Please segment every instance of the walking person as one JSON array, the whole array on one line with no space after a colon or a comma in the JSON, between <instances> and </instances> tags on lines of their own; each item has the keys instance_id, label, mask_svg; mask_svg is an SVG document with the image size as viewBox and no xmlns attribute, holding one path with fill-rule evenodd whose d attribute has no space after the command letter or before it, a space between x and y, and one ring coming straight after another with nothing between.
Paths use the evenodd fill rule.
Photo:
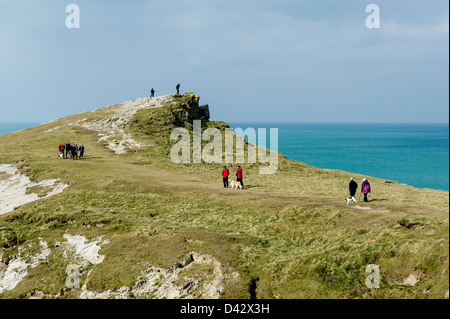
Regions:
<instances>
[{"instance_id":1,"label":"walking person","mask_svg":"<svg viewBox=\"0 0 450 319\"><path fill-rule=\"evenodd\" d=\"M85 147L81 144L79 148L80 156L80 160L83 160Z\"/></svg>"},{"instance_id":2,"label":"walking person","mask_svg":"<svg viewBox=\"0 0 450 319\"><path fill-rule=\"evenodd\" d=\"M239 165L238 168L236 172L236 176L238 183L239 181L242 187L242 189L244 188L243 179L243 171L241 167Z\"/></svg>"},{"instance_id":3,"label":"walking person","mask_svg":"<svg viewBox=\"0 0 450 319\"><path fill-rule=\"evenodd\" d=\"M371 187L367 179L365 178L364 177L363 182L361 188L361 192L364 193L364 202L368 202L367 194L371 192Z\"/></svg>"},{"instance_id":4,"label":"walking person","mask_svg":"<svg viewBox=\"0 0 450 319\"><path fill-rule=\"evenodd\" d=\"M229 169L225 166L224 165L222 171L223 181L224 187L227 188L229 187L228 180L229 173Z\"/></svg>"},{"instance_id":5,"label":"walking person","mask_svg":"<svg viewBox=\"0 0 450 319\"><path fill-rule=\"evenodd\" d=\"M350 178L350 179L349 187L350 197L354 198L358 187L358 184L352 179L354 178Z\"/></svg>"},{"instance_id":6,"label":"walking person","mask_svg":"<svg viewBox=\"0 0 450 319\"><path fill-rule=\"evenodd\" d=\"M65 146L66 157L65 155L65 157L66 159L70 157L68 156L71 156L71 145L69 141L68 141Z\"/></svg>"},{"instance_id":7,"label":"walking person","mask_svg":"<svg viewBox=\"0 0 450 319\"><path fill-rule=\"evenodd\" d=\"M155 91L153 87L151 90L151 96L149 97L154 97L154 96Z\"/></svg>"},{"instance_id":8,"label":"walking person","mask_svg":"<svg viewBox=\"0 0 450 319\"><path fill-rule=\"evenodd\" d=\"M176 86L177 94L179 94L180 84L177 84Z\"/></svg>"}]
</instances>

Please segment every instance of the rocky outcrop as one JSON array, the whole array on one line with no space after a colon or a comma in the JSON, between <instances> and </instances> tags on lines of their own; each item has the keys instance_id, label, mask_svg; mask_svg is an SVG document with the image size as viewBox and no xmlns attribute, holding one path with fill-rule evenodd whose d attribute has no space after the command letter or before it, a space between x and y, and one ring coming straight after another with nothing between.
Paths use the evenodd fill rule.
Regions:
<instances>
[{"instance_id":1,"label":"rocky outcrop","mask_svg":"<svg viewBox=\"0 0 450 319\"><path fill-rule=\"evenodd\" d=\"M234 284L240 281L240 275L231 268L225 267L214 257L210 255L190 252L183 261L174 265L167 269L152 266L142 272L133 286L125 286L110 290L100 292L87 290L87 281L83 286L79 299L126 299L131 298L170 299L218 299L223 291L225 282Z\"/></svg>"},{"instance_id":2,"label":"rocky outcrop","mask_svg":"<svg viewBox=\"0 0 450 319\"><path fill-rule=\"evenodd\" d=\"M200 106L199 103L199 96L191 92L189 92L183 95L175 94L174 97L178 107L174 113L185 121L191 123L195 120L209 120L210 118L209 106L207 104Z\"/></svg>"},{"instance_id":3,"label":"rocky outcrop","mask_svg":"<svg viewBox=\"0 0 450 319\"><path fill-rule=\"evenodd\" d=\"M101 118L93 120L86 118L81 119L45 130L44 133L50 133L59 129L65 126L77 126L97 132L99 140L106 143L106 147L118 154L125 154L128 149L135 150L145 146L153 146L151 145L145 145L140 142L135 140L127 130L127 127L135 113L142 109L158 108L166 106L172 107L174 116L180 120L191 123L195 120L210 120L209 106L206 104L199 107L199 96L191 92L183 94L172 94L150 98L151 97L141 98L94 110L90 112L106 111L107 114Z\"/></svg>"}]
</instances>

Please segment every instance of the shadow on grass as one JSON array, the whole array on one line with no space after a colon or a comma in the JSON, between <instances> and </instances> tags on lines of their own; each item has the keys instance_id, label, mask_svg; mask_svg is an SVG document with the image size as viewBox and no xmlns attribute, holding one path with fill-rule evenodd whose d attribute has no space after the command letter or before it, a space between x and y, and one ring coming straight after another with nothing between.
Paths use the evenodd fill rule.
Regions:
<instances>
[{"instance_id":1,"label":"shadow on grass","mask_svg":"<svg viewBox=\"0 0 450 319\"><path fill-rule=\"evenodd\" d=\"M95 156L88 156L87 158L85 155L83 159L85 160L96 159L102 159L105 157ZM78 159L80 159L79 157Z\"/></svg>"}]
</instances>

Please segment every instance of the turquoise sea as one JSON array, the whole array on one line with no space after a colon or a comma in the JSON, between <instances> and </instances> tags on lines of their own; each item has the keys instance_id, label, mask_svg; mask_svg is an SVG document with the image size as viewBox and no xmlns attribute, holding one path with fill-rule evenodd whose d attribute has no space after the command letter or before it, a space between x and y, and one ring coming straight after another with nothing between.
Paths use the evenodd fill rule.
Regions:
<instances>
[{"instance_id":1,"label":"turquoise sea","mask_svg":"<svg viewBox=\"0 0 450 319\"><path fill-rule=\"evenodd\" d=\"M427 188L449 190L449 124L298 124L260 123L227 123L233 128L240 127L244 129L249 127L258 128L278 128L278 151L291 159L299 161L321 168L336 169L391 180L421 188ZM269 137L267 132L267 142Z\"/></svg>"},{"instance_id":2,"label":"turquoise sea","mask_svg":"<svg viewBox=\"0 0 450 319\"><path fill-rule=\"evenodd\" d=\"M227 123L233 128L240 127L244 129L249 127L258 128L278 128L278 151L289 158L322 168L337 169L390 180L422 188L449 190L449 124L307 124L251 123ZM39 123L0 123L0 135L41 124Z\"/></svg>"},{"instance_id":3,"label":"turquoise sea","mask_svg":"<svg viewBox=\"0 0 450 319\"><path fill-rule=\"evenodd\" d=\"M42 124L40 123L35 123L31 122L25 123L1 123L0 121L0 135L5 134L11 132L17 131L23 129L36 126Z\"/></svg>"}]
</instances>

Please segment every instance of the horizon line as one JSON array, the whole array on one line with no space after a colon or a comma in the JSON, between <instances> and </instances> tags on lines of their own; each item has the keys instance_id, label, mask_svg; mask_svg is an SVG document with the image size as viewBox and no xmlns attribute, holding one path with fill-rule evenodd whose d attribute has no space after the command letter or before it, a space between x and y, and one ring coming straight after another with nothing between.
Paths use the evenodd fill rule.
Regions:
<instances>
[{"instance_id":1,"label":"horizon line","mask_svg":"<svg viewBox=\"0 0 450 319\"><path fill-rule=\"evenodd\" d=\"M214 120L209 121L217 121L241 124L241 123L250 124L268 124L266 123L275 124L422 124L420 125L427 124L432 124L449 125L450 122L300 122L266 121L236 121ZM35 124L41 124L48 123L48 121L0 121L0 124L20 124L24 123Z\"/></svg>"},{"instance_id":2,"label":"horizon line","mask_svg":"<svg viewBox=\"0 0 450 319\"><path fill-rule=\"evenodd\" d=\"M432 124L449 125L450 123L450 122L287 122L265 121L228 121L229 123L235 123L239 124L243 123L248 124L268 124L266 123L275 124L422 124ZM227 121L223 121L223 122L227 122Z\"/></svg>"}]
</instances>

